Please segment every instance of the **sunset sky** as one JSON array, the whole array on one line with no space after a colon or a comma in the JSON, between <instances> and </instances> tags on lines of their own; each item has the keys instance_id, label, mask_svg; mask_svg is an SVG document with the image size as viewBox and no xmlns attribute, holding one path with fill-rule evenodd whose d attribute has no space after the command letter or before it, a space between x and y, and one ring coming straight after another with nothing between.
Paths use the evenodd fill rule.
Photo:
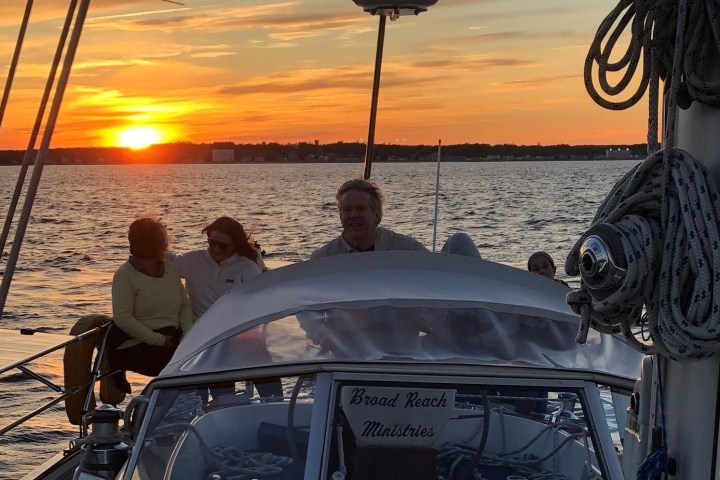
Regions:
<instances>
[{"instance_id":1,"label":"sunset sky","mask_svg":"<svg viewBox=\"0 0 720 480\"><path fill-rule=\"evenodd\" d=\"M154 0L93 0L53 141L52 146L117 146L142 138L148 143L233 141L237 143L366 141L378 21L349 0L184 0L185 6ZM428 12L387 23L376 142L408 144L460 143L575 144L621 144L645 142L646 100L623 112L608 111L593 103L585 91L582 76L584 59L596 29L617 1L542 0L440 0ZM0 134L0 149L25 148L68 3L60 0L37 0ZM4 84L26 1L3 0L0 4L0 78Z\"/></svg>"}]
</instances>

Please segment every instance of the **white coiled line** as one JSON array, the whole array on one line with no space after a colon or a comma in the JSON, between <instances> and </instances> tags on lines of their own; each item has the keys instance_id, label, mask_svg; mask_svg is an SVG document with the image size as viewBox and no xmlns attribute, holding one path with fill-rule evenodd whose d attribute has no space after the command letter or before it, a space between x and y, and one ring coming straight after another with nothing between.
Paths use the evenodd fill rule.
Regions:
<instances>
[{"instance_id":1,"label":"white coiled line","mask_svg":"<svg viewBox=\"0 0 720 480\"><path fill-rule=\"evenodd\" d=\"M636 103L649 85L651 94L648 133L649 157L618 182L597 211L592 224L607 223L618 229L628 264L627 277L622 285L605 299L595 298L585 285L568 295L568 303L583 319L577 341L583 342L590 326L604 333L622 332L634 347L647 354L661 353L674 360L696 360L720 352L720 239L718 228L720 190L710 173L687 152L674 148L676 105L696 101L720 109L720 81L706 78L708 58L720 58L720 0L621 0L600 27L586 59L585 85L592 98L605 108L624 109ZM664 150L657 152L652 138L657 116L656 98L658 77L669 82ZM599 94L592 80L593 64L598 65L598 82L605 96L618 96L628 85L641 62L643 71L638 88L626 101L611 101ZM610 62L611 52L624 30L629 27L632 38L625 53L617 62ZM566 272L577 275L579 269L579 249L584 237L572 248L566 263ZM652 342L638 340L636 324L642 316ZM625 70L614 86L608 81L607 74Z\"/></svg>"}]
</instances>

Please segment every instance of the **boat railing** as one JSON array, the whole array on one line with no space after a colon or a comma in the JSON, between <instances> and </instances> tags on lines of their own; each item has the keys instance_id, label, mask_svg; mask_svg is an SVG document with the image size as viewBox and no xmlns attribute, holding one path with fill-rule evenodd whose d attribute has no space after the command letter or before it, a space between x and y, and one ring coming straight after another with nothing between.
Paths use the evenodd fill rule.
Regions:
<instances>
[{"instance_id":1,"label":"boat railing","mask_svg":"<svg viewBox=\"0 0 720 480\"><path fill-rule=\"evenodd\" d=\"M57 344L4 366L0 368L0 375L13 370L18 370L48 387L60 395L0 429L1 436L18 426L44 412L59 403L87 388L87 392L82 407L82 420L80 426L80 437L86 436L88 432L88 426L85 420L94 392L95 383L114 374L116 372L100 373L100 365L105 351L108 334L113 321L108 319L98 326L85 332L75 335L68 340ZM92 366L89 380L81 384L66 388L55 383L42 374L32 370L29 364L33 361L44 357L70 345L84 341L97 334L101 334L101 339L98 343L97 350Z\"/></svg>"}]
</instances>

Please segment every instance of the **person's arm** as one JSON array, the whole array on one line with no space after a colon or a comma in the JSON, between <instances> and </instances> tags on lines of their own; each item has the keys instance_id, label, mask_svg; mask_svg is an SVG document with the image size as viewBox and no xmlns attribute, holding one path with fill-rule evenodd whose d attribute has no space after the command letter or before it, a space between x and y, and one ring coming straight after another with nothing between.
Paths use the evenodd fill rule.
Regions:
<instances>
[{"instance_id":1,"label":"person's arm","mask_svg":"<svg viewBox=\"0 0 720 480\"><path fill-rule=\"evenodd\" d=\"M256 263L251 261L247 261L249 262L245 262L245 267L241 273L240 278L240 283L249 281L254 278L261 275L262 271ZM237 286L237 283L234 285Z\"/></svg>"},{"instance_id":2,"label":"person's arm","mask_svg":"<svg viewBox=\"0 0 720 480\"><path fill-rule=\"evenodd\" d=\"M380 246L376 242L376 250L404 250L430 252L423 244L412 237L411 236L397 233L390 230L378 228Z\"/></svg>"},{"instance_id":3,"label":"person's arm","mask_svg":"<svg viewBox=\"0 0 720 480\"><path fill-rule=\"evenodd\" d=\"M123 270L118 270L115 274L112 285L112 299L113 321L117 327L118 327L132 338L149 345L161 346L165 344L165 336L154 331L139 321L134 316L134 308L136 292L128 275Z\"/></svg>"},{"instance_id":4,"label":"person's arm","mask_svg":"<svg viewBox=\"0 0 720 480\"><path fill-rule=\"evenodd\" d=\"M416 251L429 252L429 250L420 242L414 238L408 235L401 235L401 242L403 245L402 249L407 250Z\"/></svg>"},{"instance_id":5,"label":"person's arm","mask_svg":"<svg viewBox=\"0 0 720 480\"><path fill-rule=\"evenodd\" d=\"M429 252L429 249L423 245L423 244L418 241L415 240L415 244L413 250L418 251Z\"/></svg>"},{"instance_id":6,"label":"person's arm","mask_svg":"<svg viewBox=\"0 0 720 480\"><path fill-rule=\"evenodd\" d=\"M255 262L257 265L261 273L266 271L267 269L264 260L262 256L262 251L260 248L254 247L254 249L257 255L257 258Z\"/></svg>"},{"instance_id":7,"label":"person's arm","mask_svg":"<svg viewBox=\"0 0 720 480\"><path fill-rule=\"evenodd\" d=\"M311 312L307 311L297 313L296 315L299 325L306 333L307 338L316 345L321 346L324 344L325 338L323 331L326 327L325 321L326 313L322 312Z\"/></svg>"},{"instance_id":8,"label":"person's arm","mask_svg":"<svg viewBox=\"0 0 720 480\"><path fill-rule=\"evenodd\" d=\"M189 269L189 252L185 254L178 254L174 252L166 252L165 259L171 262L176 266L181 278L186 278L186 273Z\"/></svg>"},{"instance_id":9,"label":"person's arm","mask_svg":"<svg viewBox=\"0 0 720 480\"><path fill-rule=\"evenodd\" d=\"M315 250L310 256L310 260L317 258L321 258L323 257L335 255L341 253L336 245L339 240L335 239L320 247Z\"/></svg>"}]
</instances>

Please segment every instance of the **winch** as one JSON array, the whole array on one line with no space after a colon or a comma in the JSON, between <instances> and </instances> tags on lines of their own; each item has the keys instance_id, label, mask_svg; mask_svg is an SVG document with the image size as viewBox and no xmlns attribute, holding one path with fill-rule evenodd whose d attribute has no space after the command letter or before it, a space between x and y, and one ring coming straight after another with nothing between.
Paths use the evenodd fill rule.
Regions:
<instances>
[{"instance_id":1,"label":"winch","mask_svg":"<svg viewBox=\"0 0 720 480\"><path fill-rule=\"evenodd\" d=\"M111 479L115 478L127 459L129 447L123 440L123 435L119 427L119 421L123 416L122 410L109 405L102 405L87 415L87 421L91 428L91 434L75 441L75 445L82 445L83 455L81 463L78 467L74 478L81 480Z\"/></svg>"},{"instance_id":2,"label":"winch","mask_svg":"<svg viewBox=\"0 0 720 480\"><path fill-rule=\"evenodd\" d=\"M611 295L625 280L627 273L627 262L619 233L616 228L608 224L598 224L589 230L580 248L580 256L579 269L583 283L596 298L603 299Z\"/></svg>"}]
</instances>

